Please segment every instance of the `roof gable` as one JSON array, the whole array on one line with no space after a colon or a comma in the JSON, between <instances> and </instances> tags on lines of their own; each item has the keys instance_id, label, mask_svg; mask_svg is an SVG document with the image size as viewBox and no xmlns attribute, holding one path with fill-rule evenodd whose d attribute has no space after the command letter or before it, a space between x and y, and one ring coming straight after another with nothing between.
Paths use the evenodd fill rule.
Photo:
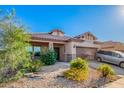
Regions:
<instances>
[{"instance_id":1,"label":"roof gable","mask_svg":"<svg viewBox=\"0 0 124 93\"><path fill-rule=\"evenodd\" d=\"M32 39L37 40L51 40L64 41L82 41L80 42L87 40L92 40L90 41L95 40L96 40L96 38L92 33L88 32L87 32L83 34L81 34L75 37L64 36L64 32L60 31L62 30L55 29L50 32L48 33L35 33L31 34ZM88 38L86 37L89 36Z\"/></svg>"},{"instance_id":2,"label":"roof gable","mask_svg":"<svg viewBox=\"0 0 124 93\"><path fill-rule=\"evenodd\" d=\"M86 32L84 33L74 37L75 38L77 38L87 40L97 40L97 38L90 32Z\"/></svg>"},{"instance_id":3,"label":"roof gable","mask_svg":"<svg viewBox=\"0 0 124 93\"><path fill-rule=\"evenodd\" d=\"M64 36L64 32L58 29L55 29L50 32L48 34L60 36Z\"/></svg>"}]
</instances>

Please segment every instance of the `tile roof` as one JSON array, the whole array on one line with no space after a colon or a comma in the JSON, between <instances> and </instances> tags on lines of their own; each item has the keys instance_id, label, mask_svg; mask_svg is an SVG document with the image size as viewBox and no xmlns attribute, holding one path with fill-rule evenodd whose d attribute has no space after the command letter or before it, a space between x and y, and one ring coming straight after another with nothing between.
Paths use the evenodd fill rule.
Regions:
<instances>
[{"instance_id":1,"label":"tile roof","mask_svg":"<svg viewBox=\"0 0 124 93\"><path fill-rule=\"evenodd\" d=\"M90 34L92 36L96 39L98 38L95 36L90 32L86 32L84 33L83 33L79 35L74 37L75 38L79 38L86 35L86 34Z\"/></svg>"},{"instance_id":2,"label":"tile roof","mask_svg":"<svg viewBox=\"0 0 124 93\"><path fill-rule=\"evenodd\" d=\"M34 39L39 40L43 39L41 40L54 40L57 41L55 40L60 41L66 41L70 39L72 37L66 36L61 36L53 35L46 33L33 33L32 35L31 33L31 38Z\"/></svg>"},{"instance_id":3,"label":"tile roof","mask_svg":"<svg viewBox=\"0 0 124 93\"><path fill-rule=\"evenodd\" d=\"M84 40L77 38L68 36L64 36L52 35L51 32L49 33L34 33L30 34L32 39L35 40L49 40L62 41L75 41L79 42L84 41ZM83 35L83 34L82 33L82 35Z\"/></svg>"},{"instance_id":4,"label":"tile roof","mask_svg":"<svg viewBox=\"0 0 124 93\"><path fill-rule=\"evenodd\" d=\"M123 44L119 42L109 41L105 41L107 42L103 42L100 44L104 47L117 46L123 46Z\"/></svg>"},{"instance_id":5,"label":"tile roof","mask_svg":"<svg viewBox=\"0 0 124 93\"><path fill-rule=\"evenodd\" d=\"M113 48L111 49L117 50L124 51L124 44L120 42L108 41L104 42L101 42L98 44L102 46L100 47L105 49L109 48Z\"/></svg>"}]
</instances>

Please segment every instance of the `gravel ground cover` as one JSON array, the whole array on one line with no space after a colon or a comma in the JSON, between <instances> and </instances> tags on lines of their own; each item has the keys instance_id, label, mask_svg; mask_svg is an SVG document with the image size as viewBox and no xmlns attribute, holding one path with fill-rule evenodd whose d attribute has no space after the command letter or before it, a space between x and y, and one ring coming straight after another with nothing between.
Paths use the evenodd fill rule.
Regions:
<instances>
[{"instance_id":1,"label":"gravel ground cover","mask_svg":"<svg viewBox=\"0 0 124 93\"><path fill-rule=\"evenodd\" d=\"M89 76L88 80L84 81L77 82L77 81L70 80L66 79L63 75L63 72L67 70L68 68L69 70L69 64L67 63L62 62L58 62L55 64L50 66L46 66L42 67L42 69L37 73L29 73L24 77L16 81L12 81L8 83L4 84L1 84L1 87L14 88L77 88L94 87L98 87L102 85L102 80L99 79L99 77L98 72L94 69L90 68L89 71Z\"/></svg>"}]
</instances>

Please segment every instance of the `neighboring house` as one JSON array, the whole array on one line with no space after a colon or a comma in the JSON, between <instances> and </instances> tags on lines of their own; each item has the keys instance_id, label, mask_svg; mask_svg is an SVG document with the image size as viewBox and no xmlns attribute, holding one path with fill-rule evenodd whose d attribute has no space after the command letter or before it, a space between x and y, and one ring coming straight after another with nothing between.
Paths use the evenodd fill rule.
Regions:
<instances>
[{"instance_id":1,"label":"neighboring house","mask_svg":"<svg viewBox=\"0 0 124 93\"><path fill-rule=\"evenodd\" d=\"M65 33L60 30L56 29L48 33L35 33L31 34L31 38L30 43L32 45L32 49L31 50L33 53L33 55L35 50L42 52L41 53L47 48L51 48L55 50L57 54L57 60L60 61L69 61L77 57L80 57L90 59L94 59L95 54L97 50L99 47L99 45L94 44L94 41L98 40L97 39L92 33L88 32L85 33L74 37L65 36L64 34Z\"/></svg>"},{"instance_id":2,"label":"neighboring house","mask_svg":"<svg viewBox=\"0 0 124 93\"><path fill-rule=\"evenodd\" d=\"M119 42L110 41L102 42L98 41L100 42L97 41L94 43L100 45L102 50L115 50L119 51L124 52L124 44Z\"/></svg>"}]
</instances>

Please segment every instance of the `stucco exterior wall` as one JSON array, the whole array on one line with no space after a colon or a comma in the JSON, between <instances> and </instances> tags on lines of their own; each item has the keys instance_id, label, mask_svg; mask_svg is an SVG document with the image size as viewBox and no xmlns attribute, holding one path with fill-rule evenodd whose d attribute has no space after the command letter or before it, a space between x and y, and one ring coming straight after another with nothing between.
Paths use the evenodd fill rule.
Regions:
<instances>
[{"instance_id":1,"label":"stucco exterior wall","mask_svg":"<svg viewBox=\"0 0 124 93\"><path fill-rule=\"evenodd\" d=\"M68 61L72 60L72 59L76 58L76 47L74 46L75 42L68 42L65 46L65 60Z\"/></svg>"},{"instance_id":2,"label":"stucco exterior wall","mask_svg":"<svg viewBox=\"0 0 124 93\"><path fill-rule=\"evenodd\" d=\"M94 59L95 54L96 52L98 48L99 50L99 46L93 43L93 41L78 42L70 41L72 42L68 42L65 46L65 60L68 61L69 61L77 57L79 57L83 56L83 53L88 56L86 57L89 59Z\"/></svg>"},{"instance_id":3,"label":"stucco exterior wall","mask_svg":"<svg viewBox=\"0 0 124 93\"><path fill-rule=\"evenodd\" d=\"M86 54L89 50L89 54L90 53L94 54L95 50L94 49L97 49L99 46L92 43L94 42L90 41L81 42L75 41L65 42L61 42L47 41L43 41L43 40L39 42L38 41L34 41L33 40L32 45L36 46L35 45L39 46L52 48L57 47L59 47L60 54L59 55L60 61L69 61L76 58L77 56L78 58L77 54L82 54L79 52L83 51L81 52L86 52ZM77 47L81 47L81 51L80 49L78 50L77 51ZM93 49L91 49L92 47Z\"/></svg>"}]
</instances>

